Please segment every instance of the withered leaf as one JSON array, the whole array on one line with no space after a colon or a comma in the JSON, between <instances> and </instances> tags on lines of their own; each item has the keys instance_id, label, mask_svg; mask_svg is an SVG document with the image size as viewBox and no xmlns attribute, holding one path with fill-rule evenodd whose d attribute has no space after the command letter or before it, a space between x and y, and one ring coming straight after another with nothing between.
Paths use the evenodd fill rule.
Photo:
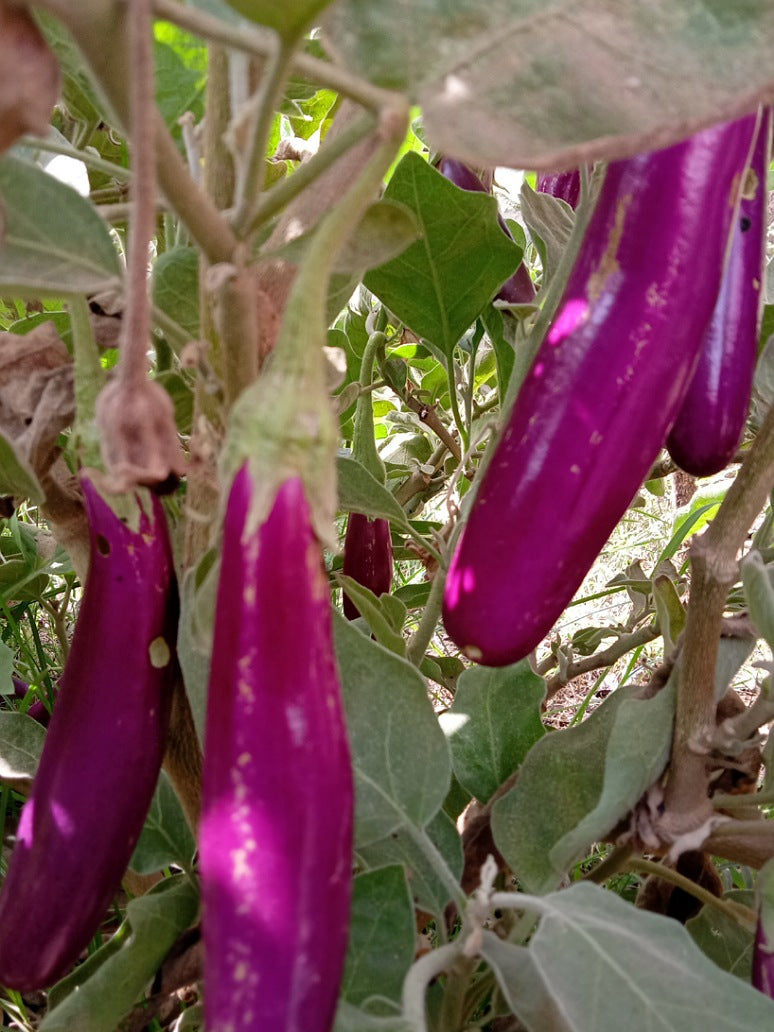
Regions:
<instances>
[{"instance_id":1,"label":"withered leaf","mask_svg":"<svg viewBox=\"0 0 774 1032\"><path fill-rule=\"evenodd\" d=\"M58 98L61 78L58 62L49 48L31 14L23 7L5 0L0 0L0 152L4 151L25 133L46 135L52 110Z\"/></svg>"}]
</instances>

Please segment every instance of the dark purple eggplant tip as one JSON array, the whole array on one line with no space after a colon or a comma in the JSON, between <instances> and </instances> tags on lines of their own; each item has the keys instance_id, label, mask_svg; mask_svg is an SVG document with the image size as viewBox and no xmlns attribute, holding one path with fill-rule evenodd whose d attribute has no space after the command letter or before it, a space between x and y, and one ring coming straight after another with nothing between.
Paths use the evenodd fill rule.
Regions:
<instances>
[{"instance_id":1,"label":"dark purple eggplant tip","mask_svg":"<svg viewBox=\"0 0 774 1032\"><path fill-rule=\"evenodd\" d=\"M392 585L393 569L393 552L389 521L382 519L371 519L363 514L352 513L349 517L345 539L343 569L344 574L352 578L378 596L389 593ZM357 619L361 614L345 592L343 602L345 616L351 620Z\"/></svg>"},{"instance_id":2,"label":"dark purple eggplant tip","mask_svg":"<svg viewBox=\"0 0 774 1032\"><path fill-rule=\"evenodd\" d=\"M544 173L539 175L537 181L537 190L563 200L575 210L580 198L580 171L576 169L567 172L557 173Z\"/></svg>"},{"instance_id":3,"label":"dark purple eggplant tip","mask_svg":"<svg viewBox=\"0 0 774 1032\"><path fill-rule=\"evenodd\" d=\"M755 937L752 970L752 986L774 1000L774 952L769 948L763 927L763 920L759 917Z\"/></svg>"}]
</instances>

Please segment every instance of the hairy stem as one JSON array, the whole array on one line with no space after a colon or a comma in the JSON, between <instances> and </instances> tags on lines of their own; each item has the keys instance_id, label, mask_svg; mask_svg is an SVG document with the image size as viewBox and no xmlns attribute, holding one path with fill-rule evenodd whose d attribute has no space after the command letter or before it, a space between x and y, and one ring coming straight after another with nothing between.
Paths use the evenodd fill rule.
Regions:
<instances>
[{"instance_id":1,"label":"hairy stem","mask_svg":"<svg viewBox=\"0 0 774 1032\"><path fill-rule=\"evenodd\" d=\"M439 566L433 581L427 603L423 611L419 624L407 643L407 658L417 666L423 658L437 627L440 617L443 598L443 591L445 580L445 571Z\"/></svg>"}]
</instances>

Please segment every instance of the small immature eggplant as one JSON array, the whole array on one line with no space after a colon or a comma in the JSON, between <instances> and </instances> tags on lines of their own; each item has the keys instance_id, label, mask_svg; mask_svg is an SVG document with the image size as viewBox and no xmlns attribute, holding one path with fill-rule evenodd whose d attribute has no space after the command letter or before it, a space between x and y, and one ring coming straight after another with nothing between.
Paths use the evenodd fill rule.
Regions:
<instances>
[{"instance_id":1,"label":"small immature eggplant","mask_svg":"<svg viewBox=\"0 0 774 1032\"><path fill-rule=\"evenodd\" d=\"M67 972L97 930L117 890L143 826L158 777L165 746L172 687L176 669L175 644L178 609L174 569L165 517L158 499L149 497L136 531L119 518L87 478L82 480L90 532L90 566L70 651L30 798L22 811L16 841L0 896L0 984L23 992L45 988Z\"/></svg>"},{"instance_id":2,"label":"small immature eggplant","mask_svg":"<svg viewBox=\"0 0 774 1032\"><path fill-rule=\"evenodd\" d=\"M527 267L522 260L516 270L500 289L496 298L512 304L528 304L534 302L536 291ZM455 185L462 189L474 192L488 192L476 174L464 163L453 159L443 158L438 165L439 171ZM512 235L503 217L498 214L498 221L504 233L512 240Z\"/></svg>"},{"instance_id":3,"label":"small immature eggplant","mask_svg":"<svg viewBox=\"0 0 774 1032\"><path fill-rule=\"evenodd\" d=\"M492 666L514 663L536 647L560 616L631 501L663 443L685 395L718 292L729 233L757 124L755 115L702 132L670 148L610 164L578 257L550 328L523 383L480 484L449 569L444 598L444 623L449 634L470 658Z\"/></svg>"},{"instance_id":4,"label":"small immature eggplant","mask_svg":"<svg viewBox=\"0 0 774 1032\"><path fill-rule=\"evenodd\" d=\"M205 953L204 1000L206 1027L221 1032L329 1032L333 1022L347 943L351 887L353 788L348 743L332 640L329 587L302 480L297 474L279 484L263 524L252 515L256 484L246 462L233 480L226 512L208 704L200 845Z\"/></svg>"},{"instance_id":5,"label":"small immature eggplant","mask_svg":"<svg viewBox=\"0 0 774 1032\"><path fill-rule=\"evenodd\" d=\"M381 518L372 519L360 513L350 513L348 520L344 549L343 572L371 590L376 596L389 592L392 584L393 568L393 556L391 534L389 521ZM358 609L345 593L343 603L345 617L351 620L357 619L360 614Z\"/></svg>"},{"instance_id":6,"label":"small immature eggplant","mask_svg":"<svg viewBox=\"0 0 774 1032\"><path fill-rule=\"evenodd\" d=\"M565 201L572 208L576 210L580 196L580 171L576 169L567 172L557 173L544 173L537 176L537 188L538 192L546 193Z\"/></svg>"},{"instance_id":7,"label":"small immature eggplant","mask_svg":"<svg viewBox=\"0 0 774 1032\"><path fill-rule=\"evenodd\" d=\"M712 317L688 392L667 440L667 448L674 461L685 471L696 476L706 476L721 471L733 459L742 436L748 412L757 356L765 256L767 203L768 195L766 182L771 144L771 109L766 108L757 138L732 237L730 252Z\"/></svg>"},{"instance_id":8,"label":"small immature eggplant","mask_svg":"<svg viewBox=\"0 0 774 1032\"><path fill-rule=\"evenodd\" d=\"M33 700L28 706L25 713L37 722L44 726L48 725L50 718L50 714L48 710L41 700L36 698L34 694L30 696ZM14 694L17 699L24 700L30 691L30 688L28 684L15 676L13 676Z\"/></svg>"}]
</instances>

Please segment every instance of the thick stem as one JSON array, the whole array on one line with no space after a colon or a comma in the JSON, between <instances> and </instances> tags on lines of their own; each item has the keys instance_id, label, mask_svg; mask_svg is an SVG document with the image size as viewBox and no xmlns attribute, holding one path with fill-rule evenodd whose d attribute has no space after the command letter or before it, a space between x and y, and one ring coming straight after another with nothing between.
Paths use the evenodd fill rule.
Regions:
<instances>
[{"instance_id":1,"label":"thick stem","mask_svg":"<svg viewBox=\"0 0 774 1032\"><path fill-rule=\"evenodd\" d=\"M418 626L407 643L406 657L413 663L418 666L421 662L437 628L440 619L446 571L440 565L436 572L427 602Z\"/></svg>"},{"instance_id":2,"label":"thick stem","mask_svg":"<svg viewBox=\"0 0 774 1032\"><path fill-rule=\"evenodd\" d=\"M380 483L384 484L385 469L376 446L374 434L373 405L371 386L375 357L380 348L384 347L385 334L377 331L368 338L361 360L360 383L362 391L357 401L354 423L352 454Z\"/></svg>"},{"instance_id":3,"label":"thick stem","mask_svg":"<svg viewBox=\"0 0 774 1032\"><path fill-rule=\"evenodd\" d=\"M661 635L658 628L650 624L628 634L621 635L614 643L604 650L570 663L563 674L557 674L547 679L547 699L564 687L571 681L585 673L610 666L633 649L653 641ZM555 656L550 656L538 666L538 674L545 675L556 663Z\"/></svg>"}]
</instances>

